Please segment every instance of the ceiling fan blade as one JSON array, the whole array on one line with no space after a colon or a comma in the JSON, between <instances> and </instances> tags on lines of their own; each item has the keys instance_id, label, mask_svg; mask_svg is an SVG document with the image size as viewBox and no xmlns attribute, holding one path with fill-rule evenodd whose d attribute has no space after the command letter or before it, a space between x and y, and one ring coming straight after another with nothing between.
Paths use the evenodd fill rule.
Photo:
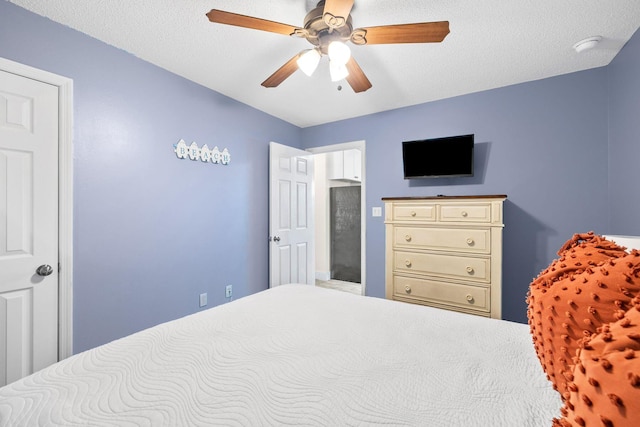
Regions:
<instances>
[{"instance_id":1,"label":"ceiling fan blade","mask_svg":"<svg viewBox=\"0 0 640 427\"><path fill-rule=\"evenodd\" d=\"M355 29L351 35L351 41L355 44L384 44L407 43L426 43L441 42L449 33L449 21L434 22L392 25Z\"/></svg>"},{"instance_id":2,"label":"ceiling fan blade","mask_svg":"<svg viewBox=\"0 0 640 427\"><path fill-rule=\"evenodd\" d=\"M292 58L265 80L261 85L268 88L271 87L276 87L282 83L286 79L291 75L298 69L297 60L301 54L299 53Z\"/></svg>"},{"instance_id":3,"label":"ceiling fan blade","mask_svg":"<svg viewBox=\"0 0 640 427\"><path fill-rule=\"evenodd\" d=\"M339 28L345 24L354 5L354 0L326 0L323 11L323 16L326 23L332 28Z\"/></svg>"},{"instance_id":4,"label":"ceiling fan blade","mask_svg":"<svg viewBox=\"0 0 640 427\"><path fill-rule=\"evenodd\" d=\"M363 92L367 90L372 87L372 85L358 64L352 56L346 64L347 70L349 71L349 75L345 78L349 84L356 93Z\"/></svg>"},{"instance_id":5,"label":"ceiling fan blade","mask_svg":"<svg viewBox=\"0 0 640 427\"><path fill-rule=\"evenodd\" d=\"M292 35L295 31L300 29L298 27L262 19L224 11L213 9L205 15L214 23L218 23L271 32L286 35Z\"/></svg>"}]
</instances>

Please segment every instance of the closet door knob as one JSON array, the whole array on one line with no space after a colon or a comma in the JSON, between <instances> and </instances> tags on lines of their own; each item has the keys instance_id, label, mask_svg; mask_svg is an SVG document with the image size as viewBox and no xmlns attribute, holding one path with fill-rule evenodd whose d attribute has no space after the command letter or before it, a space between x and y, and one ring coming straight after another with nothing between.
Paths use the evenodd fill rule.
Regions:
<instances>
[{"instance_id":1,"label":"closet door knob","mask_svg":"<svg viewBox=\"0 0 640 427\"><path fill-rule=\"evenodd\" d=\"M43 277L52 274L53 270L53 268L49 265L40 265L36 270L36 274Z\"/></svg>"}]
</instances>

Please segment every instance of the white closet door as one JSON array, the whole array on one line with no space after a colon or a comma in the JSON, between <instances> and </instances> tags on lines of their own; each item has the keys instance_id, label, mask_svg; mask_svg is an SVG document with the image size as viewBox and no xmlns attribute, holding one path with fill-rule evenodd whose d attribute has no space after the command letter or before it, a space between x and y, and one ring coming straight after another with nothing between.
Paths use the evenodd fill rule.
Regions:
<instances>
[{"instance_id":1,"label":"white closet door","mask_svg":"<svg viewBox=\"0 0 640 427\"><path fill-rule=\"evenodd\" d=\"M0 70L0 386L14 381L57 361L58 346L58 87Z\"/></svg>"}]
</instances>

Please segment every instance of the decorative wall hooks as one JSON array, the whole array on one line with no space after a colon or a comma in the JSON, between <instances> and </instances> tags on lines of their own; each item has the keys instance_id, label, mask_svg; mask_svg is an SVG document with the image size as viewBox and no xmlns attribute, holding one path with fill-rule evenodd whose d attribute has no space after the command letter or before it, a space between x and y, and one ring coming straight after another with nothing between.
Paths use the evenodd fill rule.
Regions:
<instances>
[{"instance_id":1,"label":"decorative wall hooks","mask_svg":"<svg viewBox=\"0 0 640 427\"><path fill-rule=\"evenodd\" d=\"M231 159L231 155L226 147L221 152L216 145L213 149L209 149L208 145L206 144L201 147L198 147L197 143L193 142L188 146L185 141L181 139L178 143L173 145L174 151L179 159L184 159L188 158L191 160L195 161L199 160L203 162L217 164L228 165Z\"/></svg>"}]
</instances>

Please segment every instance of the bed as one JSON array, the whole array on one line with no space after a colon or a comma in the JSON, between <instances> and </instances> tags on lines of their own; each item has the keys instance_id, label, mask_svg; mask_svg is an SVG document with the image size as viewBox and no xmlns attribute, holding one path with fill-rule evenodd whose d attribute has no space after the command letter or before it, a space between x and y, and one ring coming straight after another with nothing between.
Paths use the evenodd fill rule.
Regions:
<instances>
[{"instance_id":1,"label":"bed","mask_svg":"<svg viewBox=\"0 0 640 427\"><path fill-rule=\"evenodd\" d=\"M151 328L69 358L0 389L0 426L66 425L117 426L270 426L274 425L339 426L375 425L398 426L549 426L561 409L560 397L547 380L534 351L527 325L302 285L281 286Z\"/></svg>"}]
</instances>

